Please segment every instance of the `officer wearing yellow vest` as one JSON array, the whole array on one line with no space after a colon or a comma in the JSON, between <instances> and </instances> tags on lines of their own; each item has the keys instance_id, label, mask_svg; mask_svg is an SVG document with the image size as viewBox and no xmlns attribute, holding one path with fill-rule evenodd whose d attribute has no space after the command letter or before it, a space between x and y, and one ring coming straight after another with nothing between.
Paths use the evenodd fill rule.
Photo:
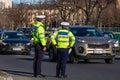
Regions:
<instances>
[{"instance_id":1,"label":"officer wearing yellow vest","mask_svg":"<svg viewBox=\"0 0 120 80\"><path fill-rule=\"evenodd\" d=\"M57 55L58 59L57 57L56 73L56 77L61 78L62 77L63 78L67 77L66 72L65 74L66 70L66 66L68 58L68 52L71 47L73 47L73 46L75 42L75 38L71 31L68 30L69 23L67 22L61 22L62 29L55 31L51 37L52 44L55 45L56 45L57 51Z\"/></svg>"},{"instance_id":2,"label":"officer wearing yellow vest","mask_svg":"<svg viewBox=\"0 0 120 80\"><path fill-rule=\"evenodd\" d=\"M33 40L35 51L34 64L33 63L34 71L34 77L45 77L45 75L41 74L41 66L44 53L46 49L46 40L45 36L44 23L45 15L38 15L40 16L36 16L36 20L33 28L33 33L32 31L33 35Z\"/></svg>"}]
</instances>

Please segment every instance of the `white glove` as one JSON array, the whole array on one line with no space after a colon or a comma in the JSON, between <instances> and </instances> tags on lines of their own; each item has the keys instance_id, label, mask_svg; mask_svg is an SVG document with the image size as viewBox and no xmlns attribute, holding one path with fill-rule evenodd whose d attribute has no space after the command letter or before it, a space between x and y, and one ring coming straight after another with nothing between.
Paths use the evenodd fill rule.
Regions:
<instances>
[{"instance_id":1,"label":"white glove","mask_svg":"<svg viewBox=\"0 0 120 80\"><path fill-rule=\"evenodd\" d=\"M68 54L70 54L72 50L72 48L70 48L68 52Z\"/></svg>"}]
</instances>

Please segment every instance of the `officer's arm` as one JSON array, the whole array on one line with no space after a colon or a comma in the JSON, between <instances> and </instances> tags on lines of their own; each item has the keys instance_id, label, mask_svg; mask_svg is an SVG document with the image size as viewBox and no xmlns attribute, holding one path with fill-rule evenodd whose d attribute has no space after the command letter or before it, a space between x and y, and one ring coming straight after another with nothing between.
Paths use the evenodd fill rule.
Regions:
<instances>
[{"instance_id":1,"label":"officer's arm","mask_svg":"<svg viewBox=\"0 0 120 80\"><path fill-rule=\"evenodd\" d=\"M69 32L70 43L69 44L70 47L74 47L73 46L75 42L75 37L72 32Z\"/></svg>"},{"instance_id":2,"label":"officer's arm","mask_svg":"<svg viewBox=\"0 0 120 80\"><path fill-rule=\"evenodd\" d=\"M58 33L56 30L51 37L51 41L53 45L57 45L56 38L56 37Z\"/></svg>"},{"instance_id":3,"label":"officer's arm","mask_svg":"<svg viewBox=\"0 0 120 80\"><path fill-rule=\"evenodd\" d=\"M45 31L43 27L39 27L38 30L38 36L42 45L42 46L46 46L46 42Z\"/></svg>"}]
</instances>

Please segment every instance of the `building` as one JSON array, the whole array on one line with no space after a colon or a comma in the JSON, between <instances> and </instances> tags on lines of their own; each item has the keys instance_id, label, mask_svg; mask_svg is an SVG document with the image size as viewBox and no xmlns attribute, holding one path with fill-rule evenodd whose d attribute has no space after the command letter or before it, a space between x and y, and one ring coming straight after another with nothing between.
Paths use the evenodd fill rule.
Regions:
<instances>
[{"instance_id":1,"label":"building","mask_svg":"<svg viewBox=\"0 0 120 80\"><path fill-rule=\"evenodd\" d=\"M8 8L12 8L12 0L0 0L0 7L1 9Z\"/></svg>"}]
</instances>

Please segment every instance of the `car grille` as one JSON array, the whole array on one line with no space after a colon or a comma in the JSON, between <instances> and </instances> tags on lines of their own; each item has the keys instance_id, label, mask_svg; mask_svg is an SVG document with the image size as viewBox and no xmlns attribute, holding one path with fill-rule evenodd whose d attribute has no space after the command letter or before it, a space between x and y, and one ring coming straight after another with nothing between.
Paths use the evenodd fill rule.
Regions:
<instances>
[{"instance_id":1,"label":"car grille","mask_svg":"<svg viewBox=\"0 0 120 80\"><path fill-rule=\"evenodd\" d=\"M109 44L88 44L88 48L105 48L103 49L109 48Z\"/></svg>"},{"instance_id":2,"label":"car grille","mask_svg":"<svg viewBox=\"0 0 120 80\"><path fill-rule=\"evenodd\" d=\"M25 44L21 43L9 43L10 46L14 46L18 47L19 46L23 46Z\"/></svg>"}]
</instances>

